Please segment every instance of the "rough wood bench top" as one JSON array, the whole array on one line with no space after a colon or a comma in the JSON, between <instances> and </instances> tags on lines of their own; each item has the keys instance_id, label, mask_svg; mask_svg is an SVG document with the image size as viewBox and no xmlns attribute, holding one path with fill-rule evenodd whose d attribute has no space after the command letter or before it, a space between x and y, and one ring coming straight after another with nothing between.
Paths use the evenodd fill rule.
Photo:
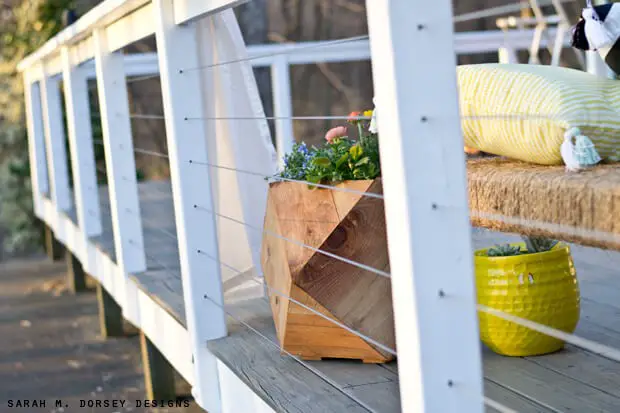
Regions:
<instances>
[{"instance_id":1,"label":"rough wood bench top","mask_svg":"<svg viewBox=\"0 0 620 413\"><path fill-rule=\"evenodd\" d=\"M470 208L473 225L498 231L537 236L544 236L594 247L620 250L620 164L602 165L576 173L567 173L563 166L541 166L499 158L480 158L469 160L467 164Z\"/></svg>"}]
</instances>

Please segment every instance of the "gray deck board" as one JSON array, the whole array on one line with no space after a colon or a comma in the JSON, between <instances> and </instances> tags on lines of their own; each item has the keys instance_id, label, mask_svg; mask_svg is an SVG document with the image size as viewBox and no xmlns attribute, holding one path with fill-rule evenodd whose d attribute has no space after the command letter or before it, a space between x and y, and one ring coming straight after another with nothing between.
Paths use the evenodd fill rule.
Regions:
<instances>
[{"instance_id":1,"label":"gray deck board","mask_svg":"<svg viewBox=\"0 0 620 413\"><path fill-rule=\"evenodd\" d=\"M561 353L542 358L532 357L526 359L542 367L560 374L587 385L603 391L620 399L620 370L618 367L618 363L604 358L580 349L571 345L567 345L566 350Z\"/></svg>"},{"instance_id":2,"label":"gray deck board","mask_svg":"<svg viewBox=\"0 0 620 413\"><path fill-rule=\"evenodd\" d=\"M164 309L170 314L180 323L186 327L185 309L183 303L182 283L179 272L172 274L165 270L151 270L144 273L136 274L132 274L132 278L136 281L140 288L150 296Z\"/></svg>"},{"instance_id":3,"label":"gray deck board","mask_svg":"<svg viewBox=\"0 0 620 413\"><path fill-rule=\"evenodd\" d=\"M306 363L307 367L279 351L269 306L264 299L240 300L227 296L227 311L235 317L228 317L229 336L209 343L208 347L266 402L276 410L284 412L325 412L353 411L400 412L397 362L382 365L366 365L359 362L326 360ZM564 351L546 356L522 358L501 357L485 349L483 353L486 396L518 412L526 413L573 412L578 413L601 412L620 412L620 364L568 344ZM144 229L148 271L132 275L141 287L184 325L185 320L173 210L169 182L148 182L140 184L141 217ZM581 319L576 331L579 336L616 348L620 347L620 300L616 299L620 294L620 253L571 245L582 293ZM113 257L114 249L107 194L103 188L101 194L104 217L104 233L97 241L101 249ZM494 233L486 230L474 229L473 245L477 248L519 239L516 235ZM244 323L261 333L261 337L247 327ZM240 278L229 283L241 282Z\"/></svg>"},{"instance_id":4,"label":"gray deck board","mask_svg":"<svg viewBox=\"0 0 620 413\"><path fill-rule=\"evenodd\" d=\"M145 250L147 255L147 270L155 270L168 269L172 271L178 271L179 267L178 249L176 245L176 230L170 185L169 181L151 181L139 183L140 215L143 229ZM102 213L102 234L93 239L103 252L109 255L112 259L116 260L113 231L108 191L106 187L102 187L99 192L101 213Z\"/></svg>"},{"instance_id":5,"label":"gray deck board","mask_svg":"<svg viewBox=\"0 0 620 413\"><path fill-rule=\"evenodd\" d=\"M504 358L488 351L484 355L484 372L486 377L492 377L494 381L503 385L521 395L525 395L540 404L554 409L561 412L573 412L577 413L590 412L615 412L620 411L620 399L592 386L544 367L533 361L522 358ZM587 380L591 378L583 378Z\"/></svg>"},{"instance_id":6,"label":"gray deck board","mask_svg":"<svg viewBox=\"0 0 620 413\"><path fill-rule=\"evenodd\" d=\"M142 224L147 265L147 271L131 275L140 288L154 298L159 304L182 324L186 325L178 250L176 238L176 231L170 181L149 181L138 183L140 206L140 215ZM102 218L102 234L92 239L102 252L108 255L112 260L116 260L108 187L99 187L99 199Z\"/></svg>"},{"instance_id":7,"label":"gray deck board","mask_svg":"<svg viewBox=\"0 0 620 413\"><path fill-rule=\"evenodd\" d=\"M547 407L541 405L524 396L518 394L500 384L494 382L490 379L486 378L484 384L484 388L485 396L492 400L497 402L505 406L510 406L510 408L520 413L557 413L554 411ZM490 413L503 412L491 407L487 407L487 413Z\"/></svg>"},{"instance_id":8,"label":"gray deck board","mask_svg":"<svg viewBox=\"0 0 620 413\"><path fill-rule=\"evenodd\" d=\"M274 341L275 333L267 302L261 298L237 303L233 309L227 310L230 316L228 326L230 336L209 342L208 346L211 351L261 397L269 405L276 411L289 412L336 412L340 411L368 413L370 411L334 386L291 357L281 354ZM258 336L254 330L259 331L263 336Z\"/></svg>"},{"instance_id":9,"label":"gray deck board","mask_svg":"<svg viewBox=\"0 0 620 413\"><path fill-rule=\"evenodd\" d=\"M582 317L574 333L579 336L612 347L616 347L620 346L620 332L611 329L606 326L591 322L589 319L592 313L586 312Z\"/></svg>"}]
</instances>

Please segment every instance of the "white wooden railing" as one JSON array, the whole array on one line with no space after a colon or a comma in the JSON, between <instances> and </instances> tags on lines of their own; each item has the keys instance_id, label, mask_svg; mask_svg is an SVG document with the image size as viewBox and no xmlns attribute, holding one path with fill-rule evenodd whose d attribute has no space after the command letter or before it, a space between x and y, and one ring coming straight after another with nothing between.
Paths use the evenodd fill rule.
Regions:
<instances>
[{"instance_id":1,"label":"white wooden railing","mask_svg":"<svg viewBox=\"0 0 620 413\"><path fill-rule=\"evenodd\" d=\"M222 239L215 220L198 213L196 204L213 210L221 198L209 169L191 167L192 160L207 163L213 158L209 140L243 143L246 154L236 152L236 166L270 175L276 164L262 109L251 103L259 101L250 65L272 67L278 159L292 147L293 137L289 65L371 59L378 107L387 224L399 362L402 410L409 412L481 412L483 405L480 354L477 334L464 165L456 94L455 53L465 54L529 48L531 33L527 31L453 34L450 1L428 4L406 0L367 1L370 39L328 44L321 43L253 46L246 49L230 8L244 1L222 0L106 0L19 64L25 80L33 196L36 213L83 264L86 271L102 283L122 307L126 318L143 330L191 385L197 402L209 412L235 411L252 392L209 352L204 343L227 335L218 261L205 261L195 251L204 251L215 257L230 239ZM187 326L181 326L135 285L128 275L147 270L136 178L126 81L127 77L160 73ZM101 233L101 219L93 155L87 80L96 77L103 132L116 256L115 262L100 252L90 238ZM67 169L59 79L64 83L77 224L66 216L72 205ZM157 42L157 54L123 56L118 50L153 33ZM265 188L237 188L254 203L253 208L264 212ZM230 400L221 401L226 379L239 391ZM227 127L220 129L199 119L209 119L217 113ZM233 121L240 116L255 116L257 120L240 126ZM249 257L256 256L255 242L249 239ZM259 217L252 223L262 227L261 214L246 214ZM441 249L433 241L441 237Z\"/></svg>"},{"instance_id":2,"label":"white wooden railing","mask_svg":"<svg viewBox=\"0 0 620 413\"><path fill-rule=\"evenodd\" d=\"M286 44L252 45L247 47L247 54L252 59L248 62L254 67L270 67L272 82L273 110L275 121L275 139L278 158L281 162L284 154L290 152L295 139L293 131L293 109L291 91L290 66L321 63L361 61L370 59L369 41L364 39L341 42L322 41ZM458 55L489 53L497 53L498 61L506 63L517 63L516 51L528 50L535 30L516 30L505 32L496 30L478 32L463 32L455 34L455 50ZM147 76L159 73L157 53L141 53L139 54L125 55L125 77ZM86 77L95 78L94 62L87 61L82 66ZM62 68L54 61L47 70L50 77L62 74ZM541 41L541 46L546 47L548 39L544 37ZM600 65L596 59L590 59L591 65ZM550 37L553 37L555 29L550 29ZM569 45L566 37L565 46ZM32 79L38 79L36 75Z\"/></svg>"}]
</instances>

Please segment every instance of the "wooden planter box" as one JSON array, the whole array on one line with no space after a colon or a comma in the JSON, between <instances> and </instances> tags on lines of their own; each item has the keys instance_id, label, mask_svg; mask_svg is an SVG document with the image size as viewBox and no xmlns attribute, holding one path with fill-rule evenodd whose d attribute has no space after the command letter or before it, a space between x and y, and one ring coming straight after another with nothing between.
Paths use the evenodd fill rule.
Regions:
<instances>
[{"instance_id":1,"label":"wooden planter box","mask_svg":"<svg viewBox=\"0 0 620 413\"><path fill-rule=\"evenodd\" d=\"M272 235L276 233L287 238L384 271L389 271L383 200L357 194L328 189L310 188L307 184L291 182L278 182L270 184L262 249L262 266L267 284L270 288L270 301L278 338L283 349L304 359L339 358L360 359L367 363L380 363L394 359L392 355L368 343L357 336L284 297L285 295L391 348L395 348L395 343L390 279L357 267ZM337 186L363 192L382 193L381 179L361 181L347 181Z\"/></svg>"}]
</instances>

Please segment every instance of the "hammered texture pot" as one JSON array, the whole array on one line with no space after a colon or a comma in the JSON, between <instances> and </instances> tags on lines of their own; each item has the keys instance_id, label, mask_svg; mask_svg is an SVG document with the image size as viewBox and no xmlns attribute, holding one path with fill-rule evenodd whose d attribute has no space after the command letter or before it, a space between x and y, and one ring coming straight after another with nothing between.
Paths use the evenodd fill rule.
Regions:
<instances>
[{"instance_id":1,"label":"hammered texture pot","mask_svg":"<svg viewBox=\"0 0 620 413\"><path fill-rule=\"evenodd\" d=\"M488 248L476 251L474 259L478 302L488 307L570 333L576 328L580 314L580 293L575 269L568 245L559 243L551 250L546 252L505 257L487 257ZM508 356L530 356L551 353L562 349L564 345L563 341L479 310L479 323L481 340L494 352ZM525 243L514 243L520 246L524 251Z\"/></svg>"}]
</instances>

